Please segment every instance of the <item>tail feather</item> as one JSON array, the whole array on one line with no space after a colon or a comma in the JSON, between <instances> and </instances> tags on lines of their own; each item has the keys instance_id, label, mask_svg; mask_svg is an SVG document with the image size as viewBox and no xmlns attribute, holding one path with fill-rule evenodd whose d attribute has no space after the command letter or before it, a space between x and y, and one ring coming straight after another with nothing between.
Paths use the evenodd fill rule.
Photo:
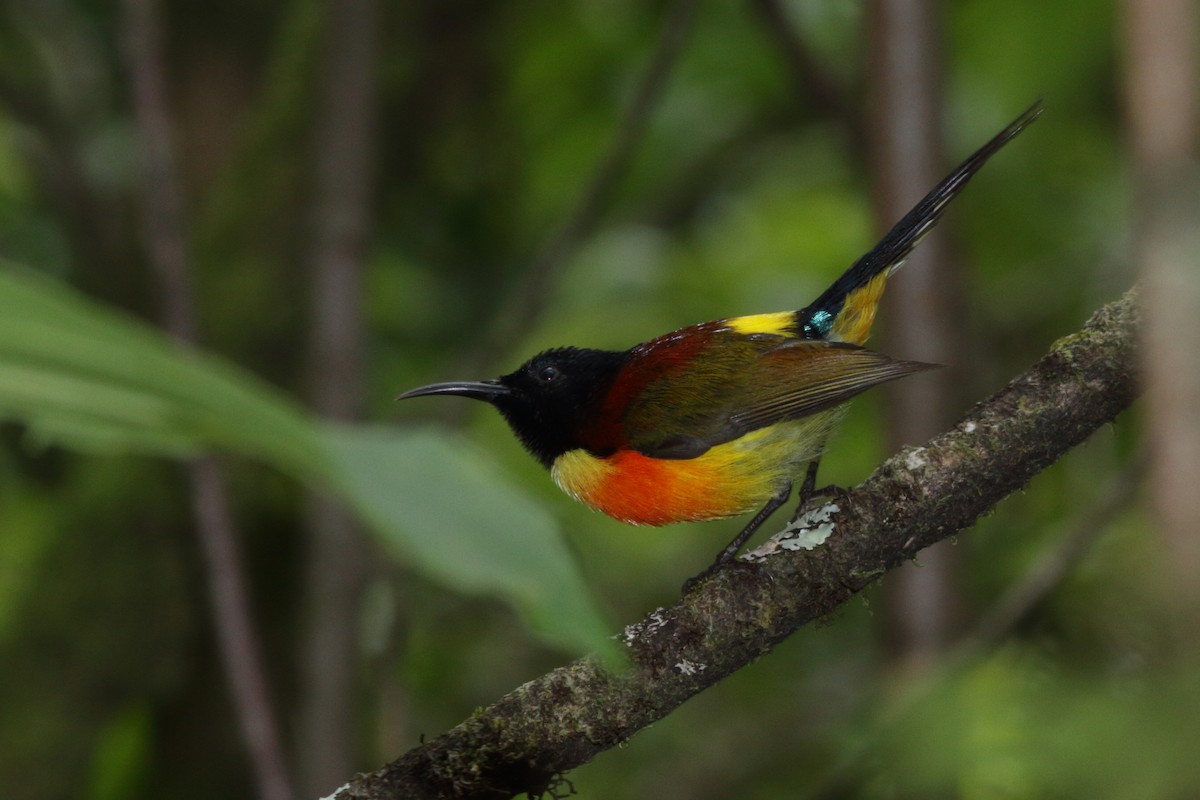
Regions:
<instances>
[{"instance_id":1,"label":"tail feather","mask_svg":"<svg viewBox=\"0 0 1200 800\"><path fill-rule=\"evenodd\" d=\"M884 235L877 245L859 259L815 301L797 313L799 329L806 338L827 338L840 332L848 334L836 337L849 341L865 339L887 276L900 267L923 237L933 228L950 202L965 186L985 162L1040 116L1043 110L1040 99L956 168Z\"/></svg>"}]
</instances>

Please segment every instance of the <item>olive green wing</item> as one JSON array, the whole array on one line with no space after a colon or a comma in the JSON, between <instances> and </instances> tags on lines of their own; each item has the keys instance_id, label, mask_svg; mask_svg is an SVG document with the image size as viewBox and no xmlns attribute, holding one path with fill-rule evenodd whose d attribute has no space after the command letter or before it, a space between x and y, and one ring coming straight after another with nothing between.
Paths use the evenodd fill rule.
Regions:
<instances>
[{"instance_id":1,"label":"olive green wing","mask_svg":"<svg viewBox=\"0 0 1200 800\"><path fill-rule=\"evenodd\" d=\"M797 340L780 337L739 337L745 341L732 342L692 362L686 370L667 372L648 386L638 402L630 407L624 422L632 446L646 456L669 459L695 458L714 446L783 421L797 419L838 406L870 388L901 377L938 367L932 364L897 360L876 352L845 343Z\"/></svg>"}]
</instances>

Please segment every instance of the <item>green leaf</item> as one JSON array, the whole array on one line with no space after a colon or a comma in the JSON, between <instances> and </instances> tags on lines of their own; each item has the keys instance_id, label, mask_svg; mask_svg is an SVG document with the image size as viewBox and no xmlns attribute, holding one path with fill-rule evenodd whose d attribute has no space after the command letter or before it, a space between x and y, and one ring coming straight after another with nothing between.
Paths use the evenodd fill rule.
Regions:
<instances>
[{"instance_id":1,"label":"green leaf","mask_svg":"<svg viewBox=\"0 0 1200 800\"><path fill-rule=\"evenodd\" d=\"M209 445L262 459L294 474L319 475L326 466L311 423L300 409L270 387L221 360L173 342L153 328L91 302L63 286L29 273L0 270L0 415L23 420L43 435L74 447L128 448L175 455Z\"/></svg>"},{"instance_id":2,"label":"green leaf","mask_svg":"<svg viewBox=\"0 0 1200 800\"><path fill-rule=\"evenodd\" d=\"M614 646L551 517L486 465L488 459L447 436L385 428L321 425L276 391L220 359L177 344L149 326L99 306L63 286L31 274L0 270L0 417L24 421L38 438L78 449L104 452L135 451L170 457L188 456L207 449L221 449L261 459L302 481L329 485L402 556L453 589L502 596L519 610L530 627L557 643L576 650L597 649L612 654Z\"/></svg>"},{"instance_id":3,"label":"green leaf","mask_svg":"<svg viewBox=\"0 0 1200 800\"><path fill-rule=\"evenodd\" d=\"M489 464L488 458L461 441L442 432L361 426L328 425L324 435L334 459L341 492L374 521L386 540L409 560L445 582L471 592L497 591L507 597L543 635L572 649L599 648L615 654L615 645L608 635L612 630L593 603L550 515L503 479Z\"/></svg>"}]
</instances>

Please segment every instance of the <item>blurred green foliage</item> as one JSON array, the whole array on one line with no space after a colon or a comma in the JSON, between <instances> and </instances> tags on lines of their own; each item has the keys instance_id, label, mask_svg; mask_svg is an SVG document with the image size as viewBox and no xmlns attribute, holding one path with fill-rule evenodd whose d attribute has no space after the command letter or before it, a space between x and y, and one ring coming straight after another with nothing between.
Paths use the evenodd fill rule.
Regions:
<instances>
[{"instance_id":1,"label":"blurred green foliage","mask_svg":"<svg viewBox=\"0 0 1200 800\"><path fill-rule=\"evenodd\" d=\"M526 4L432 0L383 5L377 155L368 277L369 416L388 427L319 427L286 396L303 394L309 303L304 273L322 7L313 0L187 3L167 3L170 84L204 338L214 357L186 358L144 335L116 342L110 313L58 292L55 303L7 270L0 277L0 409L0 439L0 794L22 798L251 797L251 783L212 640L183 481L152 454L189 452L210 443L239 454L229 465L260 624L285 723L295 711L304 550L299 480L329 483L389 531L361 620L363 673L371 688L360 719L361 768L372 768L565 658L527 633L510 606L444 586L502 591L557 641L593 640L602 624L587 608L561 607L547 619L537 597L584 597L568 571L547 580L547 562L565 564L564 543L612 620L630 621L669 601L729 537L732 524L626 528L563 497L488 409L471 407L464 434L399 425L435 405L393 406L396 392L432 380L484 377L449 373L472 357L511 288L581 195L657 40L664 4L614 0ZM1164 661L1153 547L1142 511L1130 508L1000 650L947 675L904 714L887 714L920 681L888 672L873 592L571 776L584 798L796 798L832 785L846 797L1186 797L1200 790L1192 753L1198 694L1192 670ZM491 368L504 372L540 348L565 343L619 348L700 319L794 307L808 301L873 241L865 166L843 123L806 105L748 3L709 3L702 9L633 161L553 285L548 311ZM945 4L946 153L961 157L1040 95L1045 117L987 167L947 217L964 277L963 406L995 389L1133 280L1125 248L1129 215L1117 116L1113 4L957 1ZM97 303L153 319L155 298L136 232L134 147L116 6L79 0L10 3L0 11L0 255L67 282ZM967 624L1056 544L1136 447L1137 421L1125 417L956 540L966 566L962 602ZM862 8L831 0L785 4L793 24L855 109L862 105ZM822 466L824 479L852 486L885 455L880 396L860 399ZM539 536L507 543L406 538L396 512L409 513L413 530L512 530ZM415 495L402 493L403 475L428 481Z\"/></svg>"},{"instance_id":2,"label":"blurred green foliage","mask_svg":"<svg viewBox=\"0 0 1200 800\"><path fill-rule=\"evenodd\" d=\"M61 444L87 453L133 451L178 457L216 449L259 458L301 481L317 481L338 492L344 501L377 526L380 535L429 573L464 591L495 592L511 599L532 625L552 639L578 649L605 649L605 628L584 590L551 517L492 471L479 455L445 437L431 437L418 432L323 424L307 419L284 400L219 361L172 345L165 336L86 303L58 287L12 272L0 273L0 417L22 421L32 442Z\"/></svg>"}]
</instances>

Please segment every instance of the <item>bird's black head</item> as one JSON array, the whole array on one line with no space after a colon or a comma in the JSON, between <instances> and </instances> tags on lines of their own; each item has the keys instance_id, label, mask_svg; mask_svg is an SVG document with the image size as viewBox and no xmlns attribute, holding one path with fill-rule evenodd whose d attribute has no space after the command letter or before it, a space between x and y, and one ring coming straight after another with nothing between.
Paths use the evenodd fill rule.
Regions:
<instances>
[{"instance_id":1,"label":"bird's black head","mask_svg":"<svg viewBox=\"0 0 1200 800\"><path fill-rule=\"evenodd\" d=\"M516 370L495 380L434 384L403 393L398 399L427 395L446 394L464 396L489 402L497 408L526 448L546 467L551 466L556 458L567 451L585 446L584 433L597 414L599 405L628 358L628 353L583 348L565 347L545 351L533 357Z\"/></svg>"}]
</instances>

